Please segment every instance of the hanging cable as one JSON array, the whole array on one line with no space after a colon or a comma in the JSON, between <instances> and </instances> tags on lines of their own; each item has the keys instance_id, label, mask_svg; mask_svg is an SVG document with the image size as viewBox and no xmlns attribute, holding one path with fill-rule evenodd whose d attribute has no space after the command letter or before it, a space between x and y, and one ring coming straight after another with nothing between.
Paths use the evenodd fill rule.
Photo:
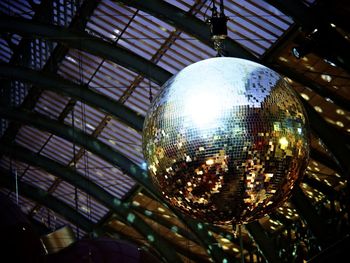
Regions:
<instances>
[{"instance_id":1,"label":"hanging cable","mask_svg":"<svg viewBox=\"0 0 350 263\"><path fill-rule=\"evenodd\" d=\"M150 105L152 103L153 99L152 84L150 78L149 81L149 97Z\"/></svg>"},{"instance_id":2,"label":"hanging cable","mask_svg":"<svg viewBox=\"0 0 350 263\"><path fill-rule=\"evenodd\" d=\"M240 250L241 258L241 263L244 263L245 259L244 261L243 246L243 241L241 225L238 225L239 237Z\"/></svg>"},{"instance_id":3,"label":"hanging cable","mask_svg":"<svg viewBox=\"0 0 350 263\"><path fill-rule=\"evenodd\" d=\"M15 170L15 181L16 195L16 204L18 205L19 204L19 200L18 195L19 195L18 190L18 179L17 170Z\"/></svg>"}]
</instances>

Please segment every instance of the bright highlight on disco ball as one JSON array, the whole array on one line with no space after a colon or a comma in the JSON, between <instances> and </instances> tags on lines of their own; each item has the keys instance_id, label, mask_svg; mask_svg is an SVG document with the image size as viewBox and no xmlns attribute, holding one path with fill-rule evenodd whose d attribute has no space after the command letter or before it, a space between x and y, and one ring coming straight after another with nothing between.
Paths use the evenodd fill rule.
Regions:
<instances>
[{"instance_id":1,"label":"bright highlight on disco ball","mask_svg":"<svg viewBox=\"0 0 350 263\"><path fill-rule=\"evenodd\" d=\"M282 77L272 70L253 62L235 58L221 58L204 60L186 67L165 83L162 90L152 104L145 121L143 133L143 150L153 182L162 193L168 203L188 215L215 224L235 224L246 223L257 219L274 210L290 197L292 189L300 180L307 165L309 150L309 129L304 109L296 94Z\"/></svg>"}]
</instances>

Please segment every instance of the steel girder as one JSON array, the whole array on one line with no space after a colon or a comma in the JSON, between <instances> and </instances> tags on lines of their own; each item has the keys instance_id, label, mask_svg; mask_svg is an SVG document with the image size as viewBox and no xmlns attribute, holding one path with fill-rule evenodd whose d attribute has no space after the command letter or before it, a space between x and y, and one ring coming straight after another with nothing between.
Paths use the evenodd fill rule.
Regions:
<instances>
[{"instance_id":1,"label":"steel girder","mask_svg":"<svg viewBox=\"0 0 350 263\"><path fill-rule=\"evenodd\" d=\"M0 64L0 76L13 79L19 79L23 81L29 82L40 88L52 90L54 92L69 96L86 103L95 108L101 109L117 118L137 131L141 131L143 126L143 117L120 103L108 97L93 91L87 87L72 82L52 73L36 71L28 68L1 63ZM170 72L168 76L171 76Z\"/></svg>"},{"instance_id":2,"label":"steel girder","mask_svg":"<svg viewBox=\"0 0 350 263\"><path fill-rule=\"evenodd\" d=\"M76 128L74 128L68 125L60 123L43 115L23 110L12 108L4 108L0 107L0 116L4 118L9 119L32 126L42 130L45 130L58 136L82 146L93 153L94 153L101 157L105 160L119 167L124 172L129 175L139 183L152 192L150 193L156 193L155 189L148 179L148 175L146 171L142 169L137 165L131 162L129 159L106 144Z\"/></svg>"},{"instance_id":3,"label":"steel girder","mask_svg":"<svg viewBox=\"0 0 350 263\"><path fill-rule=\"evenodd\" d=\"M182 262L175 252L169 246L166 240L164 239L151 228L148 224L143 221L139 215L132 211L130 203L126 203L114 197L99 186L87 178L75 172L70 168L63 166L58 163L43 156L39 156L35 153L23 147L13 144L5 145L7 144L1 144L0 152L4 154L34 166L40 167L52 174L60 178L81 189L98 201L113 211L117 215L118 215L123 222L131 226L147 239L158 252L168 262ZM45 202L39 202L46 206Z\"/></svg>"},{"instance_id":4,"label":"steel girder","mask_svg":"<svg viewBox=\"0 0 350 263\"><path fill-rule=\"evenodd\" d=\"M156 71L154 71L154 66L147 60L120 46L116 44L113 44L88 34L84 32L76 31L52 25L47 25L26 19L12 17L5 14L1 13L0 22L0 32L16 32L31 37L35 36L64 44L77 49L105 58L133 71L143 75L157 83L162 84L167 80L169 76L167 71L158 67Z\"/></svg>"},{"instance_id":5,"label":"steel girder","mask_svg":"<svg viewBox=\"0 0 350 263\"><path fill-rule=\"evenodd\" d=\"M79 30L83 30L85 27L88 19L95 9L99 3L94 0L85 0L82 4L79 9L79 14L74 17L71 22L69 26L70 29ZM42 71L47 72L56 72L58 67L59 62L64 58L69 49L66 45L58 44L54 49L49 58L42 69ZM52 20L53 10L53 1L42 1L32 20L32 21L45 22ZM35 106L35 105L41 94L41 89L30 89L27 95L21 105L21 107L32 110ZM25 48L31 41L27 38L22 38L18 46L18 51L11 58L9 64L20 64L18 59ZM17 134L20 126L10 123L3 136L4 140L13 141Z\"/></svg>"},{"instance_id":6,"label":"steel girder","mask_svg":"<svg viewBox=\"0 0 350 263\"><path fill-rule=\"evenodd\" d=\"M20 195L30 199L36 202L41 203L56 213L61 215L73 224L78 225L82 229L87 232L92 232L94 227L94 223L79 213L74 209L42 189L34 186L22 181L18 182L19 191ZM11 190L15 190L15 180L14 176L10 176L8 171L7 171L0 167L0 185Z\"/></svg>"},{"instance_id":7,"label":"steel girder","mask_svg":"<svg viewBox=\"0 0 350 263\"><path fill-rule=\"evenodd\" d=\"M20 195L43 205L56 213L61 215L70 222L87 232L94 232L97 230L95 224L87 218L78 212L73 208L44 190L22 181L18 181L18 184ZM4 187L10 190L14 191L16 188L15 178L9 175L11 172L0 168L0 186ZM167 244L163 244L161 240L153 242L162 244L161 248L157 245L153 245L153 246L160 255L162 251L157 249L173 250ZM147 223L143 222L140 222L140 218L136 215L135 216L137 217L133 223L134 228L138 227L141 228ZM153 230L147 225L148 231L145 229L146 237L155 234ZM122 203L118 209L119 212L121 207L125 207L121 209L128 209L125 204ZM3 153L9 153L7 147L9 146L1 145L5 147ZM183 262L181 261L175 261L180 258L174 258L174 261L168 261L165 262ZM14 149L10 149L11 154L17 154ZM35 153L30 153L31 157L28 159L32 159ZM82 176L78 180L82 179L82 181L87 180ZM74 172L68 171L68 175L74 174ZM191 253L191 257L195 257L197 256ZM61 171L68 168L62 167ZM87 184L94 184L92 181ZM135 215L129 212L128 215ZM22 157L18 158L22 160ZM125 218L123 221L127 221ZM141 223L141 226L137 225ZM76 176L73 178L77 179ZM119 201L114 204L118 203Z\"/></svg>"},{"instance_id":8,"label":"steel girder","mask_svg":"<svg viewBox=\"0 0 350 263\"><path fill-rule=\"evenodd\" d=\"M156 191L153 185L148 178L147 172L142 169L127 158L112 148L93 137L77 129L61 123L42 115L22 110L10 108L0 108L0 117L23 123L54 134L82 146L107 161L119 167L123 171L137 181L141 185L147 189L156 199L162 202L162 198L158 191ZM203 224L185 216L180 213L173 211L178 218L187 224L193 231L198 238L198 240L208 248L208 253L218 262L225 260L227 263L236 261L225 256L225 254L217 244L217 242L215 238L209 234L207 227Z\"/></svg>"},{"instance_id":9,"label":"steel girder","mask_svg":"<svg viewBox=\"0 0 350 263\"><path fill-rule=\"evenodd\" d=\"M115 0L116 2L120 2L128 6L131 6L147 13L151 14L181 30L186 32L194 36L198 39L209 46L213 46L211 38L209 26L200 20L180 9L170 4L165 1L159 0ZM226 56L231 56L235 55L241 58L257 61L257 58L253 55L247 50L240 45L229 39L224 40L225 51L227 52Z\"/></svg>"},{"instance_id":10,"label":"steel girder","mask_svg":"<svg viewBox=\"0 0 350 263\"><path fill-rule=\"evenodd\" d=\"M259 222L256 221L246 225L245 226L248 231L252 236L252 238L259 246L259 248L262 252L264 256L267 260L267 262L272 263L277 263L281 262L276 249L275 250L275 245L271 239L269 237L266 232L263 228L259 223Z\"/></svg>"},{"instance_id":11,"label":"steel girder","mask_svg":"<svg viewBox=\"0 0 350 263\"><path fill-rule=\"evenodd\" d=\"M26 148L13 143L9 144L4 143L0 143L0 153L23 162L32 166L39 167L53 175L79 188L91 196L105 206L111 209L111 212L118 216L123 222L127 223L126 211L125 209L132 211L133 210L140 213L170 229L173 225L163 218L141 207L136 205L132 202L126 202L116 198L91 180L69 167L61 165L61 164L47 157L35 153ZM195 242L198 242L192 234L179 227L177 233ZM137 219L133 225L137 230L138 223Z\"/></svg>"},{"instance_id":12,"label":"steel girder","mask_svg":"<svg viewBox=\"0 0 350 263\"><path fill-rule=\"evenodd\" d=\"M337 105L348 111L350 111L350 100L346 98L342 97L334 92L329 91L328 89L323 87L297 72L292 70L289 68L285 66L281 65L274 65L274 69L280 73L301 84L308 87L314 91L316 93L326 98L330 99Z\"/></svg>"}]
</instances>

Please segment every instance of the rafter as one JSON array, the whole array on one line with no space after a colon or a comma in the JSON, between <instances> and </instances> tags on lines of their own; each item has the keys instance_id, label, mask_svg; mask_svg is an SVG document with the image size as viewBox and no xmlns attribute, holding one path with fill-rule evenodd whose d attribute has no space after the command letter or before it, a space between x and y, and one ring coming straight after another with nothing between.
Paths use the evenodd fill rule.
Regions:
<instances>
[{"instance_id":1,"label":"rafter","mask_svg":"<svg viewBox=\"0 0 350 263\"><path fill-rule=\"evenodd\" d=\"M145 188L158 200L162 202L162 198L159 192L155 190L153 185L148 178L147 172L142 169L127 158L107 145L93 137L79 130L58 122L40 114L25 111L17 109L12 109L0 108L0 117L1 117L33 126L39 129L47 131L82 146L93 153L99 156L105 160L119 167L123 171L134 179ZM208 248L210 255L221 262L225 258L229 263L231 259L225 256L225 254L217 244L215 238L210 235L208 229L202 224L181 214L173 211L182 221L186 223L189 227L197 236L200 242L204 243Z\"/></svg>"},{"instance_id":2,"label":"rafter","mask_svg":"<svg viewBox=\"0 0 350 263\"><path fill-rule=\"evenodd\" d=\"M308 7L300 1L286 0L264 0L273 6L274 6L286 14L290 16L308 33L316 30L317 34L316 39L317 43L311 51L324 58L331 61L349 72L350 72L349 64L350 60L349 52L345 51L350 49L350 44L339 31L329 24L334 23L329 17L327 11L320 13L317 7L323 4L316 5L312 7ZM327 5L331 5L331 3L328 4L322 3L326 5L322 8L326 9Z\"/></svg>"},{"instance_id":3,"label":"rafter","mask_svg":"<svg viewBox=\"0 0 350 263\"><path fill-rule=\"evenodd\" d=\"M106 96L93 91L87 87L72 82L52 73L36 71L28 68L0 63L0 76L13 79L19 79L33 84L37 87L50 90L68 96L86 103L96 108L101 109L117 118L134 129L141 131L143 126L143 117L137 114L137 113L112 99ZM171 75L169 72L169 78Z\"/></svg>"},{"instance_id":4,"label":"rafter","mask_svg":"<svg viewBox=\"0 0 350 263\"><path fill-rule=\"evenodd\" d=\"M252 236L254 240L258 245L259 248L262 252L267 261L268 262L273 263L277 263L282 261L280 259L275 248L275 244L269 238L266 232L260 224L259 222L255 221L245 226L248 231Z\"/></svg>"},{"instance_id":5,"label":"rafter","mask_svg":"<svg viewBox=\"0 0 350 263\"><path fill-rule=\"evenodd\" d=\"M73 18L69 27L70 29L79 30L83 30L85 27L88 19L95 9L99 2L92 0L85 0L79 9L78 14ZM56 72L58 67L59 62L64 58L69 49L67 46L60 44L56 45L56 46L42 69L42 72ZM53 1L42 1L35 14L31 21L37 21L43 23L48 22L52 19L54 14L53 9ZM21 107L31 111L35 106L41 94L41 89L30 89L27 95L21 105ZM32 42L30 38L22 38L18 46L18 50L12 57L9 64L19 64L17 60L21 57L22 52L27 49L26 47ZM20 128L20 126L13 123L10 123L4 134L2 138L9 141L13 141ZM23 54L29 57L30 53L28 52L27 54Z\"/></svg>"},{"instance_id":6,"label":"rafter","mask_svg":"<svg viewBox=\"0 0 350 263\"><path fill-rule=\"evenodd\" d=\"M72 30L56 26L39 23L27 19L11 17L5 14L1 14L0 21L0 31L14 32L32 37L35 36L64 44L69 46L69 47L84 51L97 56L105 58L133 71L137 72L158 83L160 79L163 84L168 78L168 72L160 68L156 73L153 68L147 60L116 44L113 44L96 37L90 35L82 31L72 31Z\"/></svg>"},{"instance_id":7,"label":"rafter","mask_svg":"<svg viewBox=\"0 0 350 263\"><path fill-rule=\"evenodd\" d=\"M134 212L132 212L130 208L131 204L123 202L107 192L102 188L87 178L75 172L70 167L65 167L54 161L44 156L39 156L33 152L23 147L12 144L11 145L1 144L0 152L32 165L39 167L41 167L50 173L63 179L71 184L76 186L84 191L113 211L117 215L118 215L123 222L131 226L144 236L146 238L152 236L153 238L148 239L149 243L153 245L156 250L169 262L181 262L175 253L168 246L166 241L147 224ZM46 206L46 202L38 202L40 203Z\"/></svg>"},{"instance_id":8,"label":"rafter","mask_svg":"<svg viewBox=\"0 0 350 263\"><path fill-rule=\"evenodd\" d=\"M137 206L131 202L129 202L117 199L103 189L91 180L69 167L64 166L57 162L47 157L35 153L26 148L13 143L11 144L0 143L0 153L21 161L32 166L39 167L53 175L79 188L91 196L105 206L110 208L112 213L119 216L124 222L128 221L124 218L124 214L120 212L120 207L127 207L128 209L136 211L165 226L170 229L173 225L168 221L154 213L151 213L141 206ZM178 228L178 233L183 236L195 242L198 242L192 234L182 228ZM117 208L115 203L121 203Z\"/></svg>"},{"instance_id":9,"label":"rafter","mask_svg":"<svg viewBox=\"0 0 350 263\"><path fill-rule=\"evenodd\" d=\"M41 203L51 210L61 215L73 224L78 226L82 229L87 232L92 232L95 224L79 213L74 209L42 189L29 184L22 181L18 181L18 186L20 190L20 195L37 202ZM9 175L10 172L0 168L0 185L11 190L15 190L16 187L14 177Z\"/></svg>"},{"instance_id":10,"label":"rafter","mask_svg":"<svg viewBox=\"0 0 350 263\"><path fill-rule=\"evenodd\" d=\"M329 228L324 220L320 220L320 218L317 213L315 208L309 201L303 192L301 188L298 188L294 190L293 197L292 195L291 199L293 203L299 212L302 218L306 221L308 226L311 230L314 235L317 239L317 241L322 248L324 249L331 245L334 240L334 233L333 229Z\"/></svg>"}]
</instances>

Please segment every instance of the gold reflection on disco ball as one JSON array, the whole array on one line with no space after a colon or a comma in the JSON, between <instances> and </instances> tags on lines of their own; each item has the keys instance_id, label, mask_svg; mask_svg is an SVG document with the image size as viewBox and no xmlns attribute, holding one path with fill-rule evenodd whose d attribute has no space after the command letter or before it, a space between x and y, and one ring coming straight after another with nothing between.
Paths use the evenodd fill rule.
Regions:
<instances>
[{"instance_id":1,"label":"gold reflection on disco ball","mask_svg":"<svg viewBox=\"0 0 350 263\"><path fill-rule=\"evenodd\" d=\"M309 130L304 109L297 96L284 79L274 71L256 63L240 59L223 57L204 60L186 67L168 81L152 104L145 121L143 133L143 151L152 180L170 205L193 217L215 224L235 224L246 223L257 219L274 210L290 197L292 189L300 180L307 165L309 150Z\"/></svg>"}]
</instances>

